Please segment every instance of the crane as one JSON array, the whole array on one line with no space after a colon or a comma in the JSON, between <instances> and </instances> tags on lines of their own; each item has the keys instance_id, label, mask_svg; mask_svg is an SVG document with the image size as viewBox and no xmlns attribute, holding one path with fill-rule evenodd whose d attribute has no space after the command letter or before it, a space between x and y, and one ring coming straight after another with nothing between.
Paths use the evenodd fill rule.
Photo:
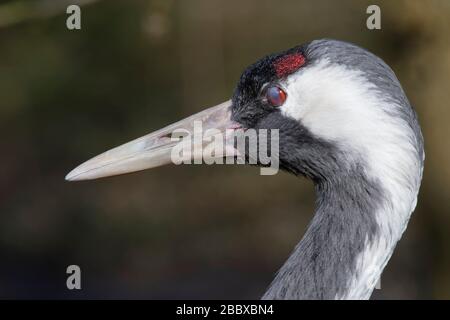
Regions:
<instances>
[{"instance_id":1,"label":"crane","mask_svg":"<svg viewBox=\"0 0 450 320\"><path fill-rule=\"evenodd\" d=\"M359 46L338 40L323 39L312 41L262 58L244 70L230 100L97 156L74 169L66 176L67 180L85 180L137 171L170 163L174 142L170 137L175 130L181 128L192 133L194 121L201 121L208 128L215 128L221 132L246 129L265 130L277 130L279 137L279 165L281 169L298 176L304 176L314 183L317 201L314 215L303 237L276 275L261 299L369 299L376 284L404 231L416 204L424 166L424 153L423 138L417 117L393 71L383 60ZM226 142L224 147L235 148L234 142Z\"/></svg>"}]
</instances>

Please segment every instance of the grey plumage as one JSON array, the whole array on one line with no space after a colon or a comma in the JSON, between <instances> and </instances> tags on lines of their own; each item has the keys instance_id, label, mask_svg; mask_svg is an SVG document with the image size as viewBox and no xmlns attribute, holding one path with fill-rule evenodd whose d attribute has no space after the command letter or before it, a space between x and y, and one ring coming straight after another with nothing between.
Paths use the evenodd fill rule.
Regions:
<instances>
[{"instance_id":1,"label":"grey plumage","mask_svg":"<svg viewBox=\"0 0 450 320\"><path fill-rule=\"evenodd\" d=\"M380 96L381 94L383 99L396 103L401 108L384 111L391 112L393 116L398 116L404 119L405 123L411 127L415 133L414 138L416 139L412 143L416 148L417 152L421 154L420 160L423 166L424 157L423 148L423 136L418 122L417 115L405 94L403 89L394 72L381 58L366 50L353 44L341 41L329 39L322 39L313 41L307 45L306 54L312 61L327 58L334 63L343 65L350 69L362 71L367 79L375 85L375 89Z\"/></svg>"},{"instance_id":2,"label":"grey plumage","mask_svg":"<svg viewBox=\"0 0 450 320\"><path fill-rule=\"evenodd\" d=\"M343 294L349 289L348 278L356 272L356 258L364 249L366 237L370 241L379 230L374 215L384 195L379 185L365 176L362 167L358 166L345 171L338 170L332 181L324 181L316 184L317 206L314 216L303 238L281 269L264 295L262 299L331 299Z\"/></svg>"},{"instance_id":3,"label":"grey plumage","mask_svg":"<svg viewBox=\"0 0 450 320\"><path fill-rule=\"evenodd\" d=\"M306 58L307 63L306 68L320 60L327 59L334 64L342 65L349 69L360 71L368 81L374 85L373 90L383 101L387 101L393 107L382 110L394 117L399 117L412 129L411 144L415 149L420 166L423 167L423 139L416 115L409 103L399 82L391 68L379 58L366 50L349 43L326 39L293 48L281 53L267 56L245 70L235 91L233 102L233 119L248 126L258 129L279 129L280 139L280 162L281 168L297 175L301 174L311 179L315 185L317 200L315 214L303 238L281 269L264 295L262 299L332 299L343 295L351 285L348 279L356 273L356 259L380 231L375 216L380 205L389 201L388 196L376 179L368 177L365 170L367 164L363 155L351 160L347 151L336 147L333 143L320 138L311 133L301 122L289 118L276 111L267 110L257 101L258 89L265 83L274 81L274 76L269 66L280 56L294 52L301 52ZM415 183L420 184L421 174Z\"/></svg>"}]
</instances>

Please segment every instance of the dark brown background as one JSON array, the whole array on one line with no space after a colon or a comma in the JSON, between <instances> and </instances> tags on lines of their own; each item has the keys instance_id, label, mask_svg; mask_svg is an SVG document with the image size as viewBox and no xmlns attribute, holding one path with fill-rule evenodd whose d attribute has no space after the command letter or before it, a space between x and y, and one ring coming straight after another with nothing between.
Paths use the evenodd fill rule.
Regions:
<instances>
[{"instance_id":1,"label":"dark brown background","mask_svg":"<svg viewBox=\"0 0 450 320\"><path fill-rule=\"evenodd\" d=\"M396 72L419 116L426 142L425 173L417 209L382 278L382 290L376 290L374 298L450 298L450 172L449 159L450 1L268 1L235 1L201 0L191 1L83 1L81 31L68 31L65 26L67 4L81 1L0 1L0 298L258 298L301 237L313 212L314 198L312 183L283 173L273 176L260 176L258 168L239 166L169 166L131 175L84 183L66 183L63 178L70 169L100 152L229 98L238 77L245 67L264 55L315 39L327 37L350 41L367 48L384 59ZM65 267L77 263L82 269L82 291L72 293L65 288ZM369 31L365 26L367 5L374 3L382 8L382 31Z\"/></svg>"}]
</instances>

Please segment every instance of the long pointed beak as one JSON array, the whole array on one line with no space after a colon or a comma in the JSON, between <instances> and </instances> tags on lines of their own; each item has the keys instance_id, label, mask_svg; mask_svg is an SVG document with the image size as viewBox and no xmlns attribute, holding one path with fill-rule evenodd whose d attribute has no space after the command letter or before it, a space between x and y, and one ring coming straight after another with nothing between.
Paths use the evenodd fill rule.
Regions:
<instances>
[{"instance_id":1,"label":"long pointed beak","mask_svg":"<svg viewBox=\"0 0 450 320\"><path fill-rule=\"evenodd\" d=\"M203 131L213 128L216 132L226 133L227 129L232 130L238 129L239 125L231 120L231 101L229 100L216 106L207 109L166 127L137 139L110 150L91 159L77 167L66 176L66 180L72 181L79 180L87 180L133 172L164 165L172 162L172 151L179 142L179 139L174 139L173 134L183 132L188 135L183 139L190 139L194 146L199 144L204 148L206 143L204 139L197 141L193 138L195 122L201 121ZM191 158L196 160L203 155L193 152ZM223 147L228 149L234 146L225 142Z\"/></svg>"}]
</instances>

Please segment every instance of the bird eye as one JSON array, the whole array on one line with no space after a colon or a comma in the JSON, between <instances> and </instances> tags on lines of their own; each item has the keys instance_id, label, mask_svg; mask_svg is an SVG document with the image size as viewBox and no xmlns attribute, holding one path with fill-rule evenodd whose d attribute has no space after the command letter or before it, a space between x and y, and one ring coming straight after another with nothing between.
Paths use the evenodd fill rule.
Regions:
<instances>
[{"instance_id":1,"label":"bird eye","mask_svg":"<svg viewBox=\"0 0 450 320\"><path fill-rule=\"evenodd\" d=\"M287 97L286 93L284 90L277 86L271 86L273 87L269 87L266 91L266 98L269 103L273 106L277 107L283 105Z\"/></svg>"}]
</instances>

